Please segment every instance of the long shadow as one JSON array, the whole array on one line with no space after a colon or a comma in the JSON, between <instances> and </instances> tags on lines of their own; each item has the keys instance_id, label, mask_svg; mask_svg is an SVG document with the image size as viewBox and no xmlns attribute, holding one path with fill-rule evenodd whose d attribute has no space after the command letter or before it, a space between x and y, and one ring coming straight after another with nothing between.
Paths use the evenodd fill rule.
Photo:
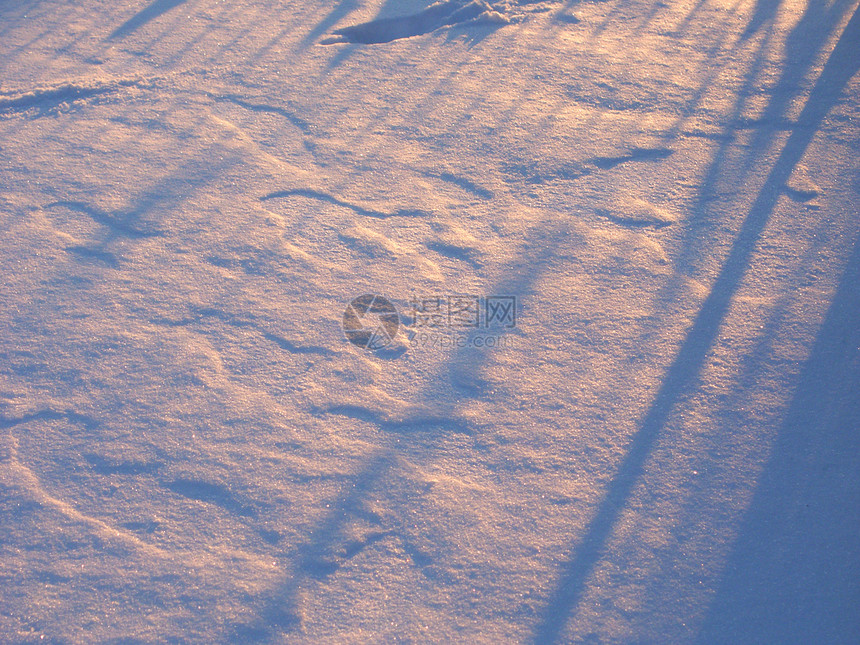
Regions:
<instances>
[{"instance_id":1,"label":"long shadow","mask_svg":"<svg viewBox=\"0 0 860 645\"><path fill-rule=\"evenodd\" d=\"M311 533L307 542L300 547L296 559L296 570L275 592L263 601L256 621L233 624L229 638L231 642L263 642L271 637L273 631L289 631L301 625L300 611L297 605L298 595L307 578L324 579L336 571L339 566L335 553L335 546L339 544L344 525L357 515L361 514L364 500L369 497L374 487L390 468L394 455L390 449L384 449L373 455L359 475L355 477L338 498L329 504L331 510Z\"/></svg>"},{"instance_id":2,"label":"long shadow","mask_svg":"<svg viewBox=\"0 0 860 645\"><path fill-rule=\"evenodd\" d=\"M305 49L327 32L340 21L358 8L360 4L357 0L341 0L336 7L331 10L328 15L319 22L300 42L298 48Z\"/></svg>"},{"instance_id":3,"label":"long shadow","mask_svg":"<svg viewBox=\"0 0 860 645\"><path fill-rule=\"evenodd\" d=\"M828 59L785 146L767 177L713 286L676 357L668 370L661 387L631 443L627 453L573 556L564 567L562 576L534 633L534 643L557 642L570 616L576 610L585 591L588 578L604 554L607 541L641 474L652 447L677 402L695 387L696 380L744 275L756 243L768 221L785 183L802 157L828 112L839 98L843 88L860 67L860 58L856 53L860 44L860 10L856 10Z\"/></svg>"},{"instance_id":4,"label":"long shadow","mask_svg":"<svg viewBox=\"0 0 860 645\"><path fill-rule=\"evenodd\" d=\"M356 49L361 44L351 43L345 43L342 48L329 62L327 66L327 71L330 72L338 67L350 58ZM375 17L371 22L375 22L379 20L383 20L387 17L391 17L391 14L397 15L403 12L401 0L386 0L384 4L379 9ZM422 6L432 4L433 0L425 0L419 4Z\"/></svg>"},{"instance_id":5,"label":"long shadow","mask_svg":"<svg viewBox=\"0 0 860 645\"><path fill-rule=\"evenodd\" d=\"M786 47L790 53L777 83L777 89L761 117L757 120L760 125L750 145L751 151L761 151L766 144L765 139L769 131L791 125L785 122L785 118L791 104L803 89L803 81L813 66L822 49L851 7L855 4L854 0L835 0L829 7L810 1L800 20L787 38ZM764 0L760 0L760 4L769 5Z\"/></svg>"},{"instance_id":6,"label":"long shadow","mask_svg":"<svg viewBox=\"0 0 860 645\"><path fill-rule=\"evenodd\" d=\"M121 38L135 31L149 22L170 10L186 2L186 0L156 0L139 12L120 26L110 34L109 39Z\"/></svg>"},{"instance_id":7,"label":"long shadow","mask_svg":"<svg viewBox=\"0 0 860 645\"><path fill-rule=\"evenodd\" d=\"M682 271L692 270L695 261L707 237L701 227L709 225L711 211L710 202L716 198L720 181L725 179L726 168L738 131L745 128L754 128L753 140L747 147L748 152L740 167L734 169L730 180L737 186L746 182L755 165L771 148L778 135L796 125L787 121L786 112L803 90L802 82L833 33L854 5L854 0L837 0L829 7L822 7L814 3L809 4L801 19L789 35L786 45L789 53L768 104L761 117L752 122L744 122L742 117L748 96L752 93L765 69L769 50L773 45L774 5L768 0L760 0L751 19L755 31L760 33L754 61L746 73L735 105L707 173L701 182L696 204L689 222L687 238L682 252L677 261ZM689 110L704 96L711 83L706 83L690 105ZM678 130L676 125L670 132Z\"/></svg>"},{"instance_id":8,"label":"long shadow","mask_svg":"<svg viewBox=\"0 0 860 645\"><path fill-rule=\"evenodd\" d=\"M300 627L301 619L297 604L302 588L312 580L324 580L340 567L338 554L351 548L345 537L347 527L356 517L379 523L378 518L368 517L365 501L381 494L379 488L396 467L400 453L396 442L375 451L358 473L352 476L339 497L328 505L330 510L311 532L308 540L293 553L286 554L295 564L294 573L275 590L262 598L256 620L230 625L229 638L243 642L262 642L272 639L276 631L290 631ZM461 428L470 426L468 422L458 420L456 409L457 399L476 398L484 396L484 385L479 374L490 359L491 353L471 350L467 345L455 351L437 380L449 383L456 396L442 398L433 380L416 398L419 409L424 404L439 408L439 400L450 401L442 411L429 420L409 419L396 423L367 419L381 429L395 433L418 431L429 434L429 445L449 435L453 427ZM507 278L498 281L493 292L498 295L506 294L528 296L553 259L557 240L568 237L564 224L541 226L542 237L529 236L530 243L513 270L506 271ZM383 530L380 535L396 534L404 549L419 567L426 556L398 532L396 525L393 530Z\"/></svg>"},{"instance_id":9,"label":"long shadow","mask_svg":"<svg viewBox=\"0 0 860 645\"><path fill-rule=\"evenodd\" d=\"M762 28L765 24L772 24L775 19L783 0L758 0L755 7L753 15L746 29L740 39L745 40L751 37Z\"/></svg>"},{"instance_id":10,"label":"long shadow","mask_svg":"<svg viewBox=\"0 0 860 645\"><path fill-rule=\"evenodd\" d=\"M446 2L435 4L416 14L390 18L383 18L336 30L334 34L343 37L347 42L362 44L378 44L428 33L444 26L448 26L476 18L484 9L481 5L473 4L464 5L458 0L450 0Z\"/></svg>"},{"instance_id":11,"label":"long shadow","mask_svg":"<svg viewBox=\"0 0 860 645\"><path fill-rule=\"evenodd\" d=\"M860 553L855 534L860 522L860 356L860 243L858 239L795 391L769 461L764 470L722 581L696 642L813 643L854 643L860 631Z\"/></svg>"},{"instance_id":12,"label":"long shadow","mask_svg":"<svg viewBox=\"0 0 860 645\"><path fill-rule=\"evenodd\" d=\"M462 0L447 0L443 2L423 1L419 5L427 5L423 9L410 14L402 15L402 4L394 0L387 0L373 20L335 30L329 43L340 42L347 45L327 64L329 71L341 65L354 51L356 45L367 45L387 43L396 40L426 34L446 26L463 28L467 25L474 29L475 25L472 21L485 11L486 7ZM486 22L480 26L480 31L471 33L470 46L473 46L504 25Z\"/></svg>"}]
</instances>

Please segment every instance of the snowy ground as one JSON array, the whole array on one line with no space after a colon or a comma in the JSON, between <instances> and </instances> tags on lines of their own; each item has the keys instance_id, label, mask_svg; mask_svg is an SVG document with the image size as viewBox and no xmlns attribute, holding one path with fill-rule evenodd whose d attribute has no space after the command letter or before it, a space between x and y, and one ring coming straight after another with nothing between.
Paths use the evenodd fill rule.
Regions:
<instances>
[{"instance_id":1,"label":"snowy ground","mask_svg":"<svg viewBox=\"0 0 860 645\"><path fill-rule=\"evenodd\" d=\"M860 632L860 108L860 17L857 0L572 0L568 1L284 0L0 0L0 643L284 642L291 643L857 643ZM413 302L462 295L517 298L516 322L493 330L427 329ZM395 341L377 352L351 345L341 327L347 303L361 294L381 294L398 308L402 325Z\"/></svg>"}]
</instances>

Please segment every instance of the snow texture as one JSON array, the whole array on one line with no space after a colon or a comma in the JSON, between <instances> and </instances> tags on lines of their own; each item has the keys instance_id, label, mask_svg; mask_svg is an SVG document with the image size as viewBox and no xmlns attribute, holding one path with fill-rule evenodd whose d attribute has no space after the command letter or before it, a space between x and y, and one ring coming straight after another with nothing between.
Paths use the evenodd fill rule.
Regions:
<instances>
[{"instance_id":1,"label":"snow texture","mask_svg":"<svg viewBox=\"0 0 860 645\"><path fill-rule=\"evenodd\" d=\"M0 643L856 643L860 634L860 77L860 12L857 0L310 0L298 4L278 0L17 0L0 6Z\"/></svg>"}]
</instances>

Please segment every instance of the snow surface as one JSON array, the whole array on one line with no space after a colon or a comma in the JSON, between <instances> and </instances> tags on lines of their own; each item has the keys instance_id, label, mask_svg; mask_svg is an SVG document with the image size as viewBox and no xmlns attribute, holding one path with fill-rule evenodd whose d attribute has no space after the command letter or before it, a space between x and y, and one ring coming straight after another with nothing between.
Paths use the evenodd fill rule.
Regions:
<instances>
[{"instance_id":1,"label":"snow surface","mask_svg":"<svg viewBox=\"0 0 860 645\"><path fill-rule=\"evenodd\" d=\"M446 0L230 0L0 1L0 643L860 643L860 118L860 14L857 0ZM487 343L481 331L427 330L411 302L445 295L515 296L517 320ZM350 344L341 327L348 302L364 294L381 294L397 306L403 324L394 342L375 352Z\"/></svg>"}]
</instances>

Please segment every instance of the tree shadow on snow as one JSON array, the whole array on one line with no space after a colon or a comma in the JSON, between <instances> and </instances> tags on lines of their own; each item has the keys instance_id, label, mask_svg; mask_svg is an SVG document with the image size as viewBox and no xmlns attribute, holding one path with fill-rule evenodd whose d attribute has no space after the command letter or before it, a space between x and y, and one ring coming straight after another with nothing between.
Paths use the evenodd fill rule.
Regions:
<instances>
[{"instance_id":1,"label":"tree shadow on snow","mask_svg":"<svg viewBox=\"0 0 860 645\"><path fill-rule=\"evenodd\" d=\"M172 9L186 2L186 0L155 0L151 4L146 7L129 19L110 34L109 39L113 39L122 38L133 32Z\"/></svg>"},{"instance_id":2,"label":"tree shadow on snow","mask_svg":"<svg viewBox=\"0 0 860 645\"><path fill-rule=\"evenodd\" d=\"M299 601L304 588L312 581L324 580L337 571L351 555L363 549L365 544L350 538L348 528L356 521L377 525L379 530L369 534L367 544L389 536L398 539L403 550L419 568L425 568L433 559L420 546L412 543L396 517L387 518L395 525L388 527L368 507L368 501L397 494L396 470L402 465L396 439L390 446L375 451L344 487L340 496L328 504L329 511L310 533L308 540L290 557L295 567L292 575L278 588L262 599L256 620L232 624L230 638L250 642L265 642L279 631L291 632L301 629L302 619ZM426 417L422 412L395 422L381 420L363 411L340 411L375 424L381 429L401 436L416 432L430 446L458 432L473 434L476 430L471 423L458 415L457 406L464 401L492 397L492 387L480 376L493 355L487 347L477 352L470 341L456 349L437 379L417 397L418 410L433 409L433 417ZM538 224L539 233L531 235L528 246L516 261L510 264L491 292L496 295L516 295L522 303L533 291L536 284L554 260L558 240L567 239L573 234L565 221ZM480 335L483 330L475 330L471 336Z\"/></svg>"},{"instance_id":3,"label":"tree shadow on snow","mask_svg":"<svg viewBox=\"0 0 860 645\"><path fill-rule=\"evenodd\" d=\"M300 41L299 49L305 49L322 36L327 33L330 29L347 16L358 8L360 4L358 0L342 0Z\"/></svg>"},{"instance_id":4,"label":"tree shadow on snow","mask_svg":"<svg viewBox=\"0 0 860 645\"><path fill-rule=\"evenodd\" d=\"M860 10L856 10L829 57L787 141L747 214L723 267L663 381L599 507L570 558L534 632L534 643L557 643L587 589L587 580L604 556L608 540L644 470L645 462L677 403L690 394L749 265L750 258L789 177L844 88L860 66ZM790 458L783 449L761 483L760 493L735 557L737 571L729 576L717 603L734 606L731 593L754 578L756 571L751 569L755 538L768 534L770 503L780 501L777 486L785 483L785 477L796 474L801 468L788 466ZM845 342L845 333L852 330L856 339L856 300L856 252L809 363L792 410L824 391L811 375L819 373L831 354L833 342ZM788 106L785 94L793 90L798 78L798 66L810 65L818 51L790 49L785 73L773 93L772 105ZM832 11L823 16L824 11L812 2L794 35L797 41L810 26L818 30L826 20L831 31L839 23L848 7L842 2L842 12ZM808 415L787 421L782 433L799 442L814 437L815 428L806 426L817 417ZM819 430L845 444L849 441L841 424L856 420L856 407L833 417ZM837 528L829 524L816 528L813 538L789 538L795 557L804 545L823 547L830 543L826 532ZM789 563L781 554L770 563L771 584ZM828 523L837 521L840 512L832 504L821 510L820 519ZM842 576L832 580L837 591L853 590L856 602L856 586L849 585ZM750 612L763 620L764 612L776 605L754 605ZM856 468L851 471L839 465L839 473L850 473L854 480L844 484L856 492ZM851 358L854 364L841 366L856 383L856 353ZM710 633L722 624L717 610L705 630ZM823 582L813 574L814 565L802 565L812 581ZM803 626L814 633L815 617ZM851 389L838 389L843 398L850 398ZM808 494L821 497L827 493L816 488ZM835 340L825 338L825 333L844 334ZM826 41L822 37L817 44L820 52ZM786 520L796 531L797 521ZM844 347L856 352L856 343ZM767 112L773 115L777 110L770 107ZM823 597L834 599L829 592Z\"/></svg>"},{"instance_id":5,"label":"tree shadow on snow","mask_svg":"<svg viewBox=\"0 0 860 645\"><path fill-rule=\"evenodd\" d=\"M785 183L842 90L856 70L857 20L856 13L828 60L790 136L749 211L721 272L667 374L596 514L563 571L533 634L535 643L558 642L570 616L575 613L587 585L588 577L604 554L609 537L636 484L654 444L676 404L690 392L712 346L749 263L755 245L771 215ZM345 556L364 547L350 540L348 527L358 518L371 524L382 524L367 507L367 501L384 494L400 463L396 446L378 450L370 456L344 486L342 494L329 504L329 509L294 554L287 554L295 566L291 576L259 600L256 619L232 625L232 637L247 642L268 640L279 632L300 630L302 619L299 603L304 588L314 580L324 580L342 566ZM491 354L477 354L466 348L455 351L448 364L445 382L457 393L435 419L416 418L395 424L369 418L384 430L419 429L432 443L458 430L470 431L468 422L457 419L456 400L488 396L488 386L480 376ZM560 222L542 226L538 237L531 235L529 247L508 272L509 277L496 283L494 293L527 295L552 261L555 241L569 234ZM416 548L404 543L404 549L419 566L425 556ZM367 540L374 541L395 532L397 527L372 533ZM438 390L426 391L420 396L427 402L440 400ZM826 322L826 330L850 323L845 314L837 323ZM796 74L784 79L774 96L796 80ZM794 52L794 56L813 61L816 53ZM845 295L837 295L841 311L850 304ZM723 173L718 159L711 169L712 175ZM828 19L838 24L843 14L830 13ZM827 349L816 349L812 359L827 355ZM389 1L378 15L385 16L393 4ZM726 585L744 584L743 576L737 582L727 579ZM736 560L743 563L746 551L740 550ZM824 38L815 46L824 47Z\"/></svg>"},{"instance_id":6,"label":"tree shadow on snow","mask_svg":"<svg viewBox=\"0 0 860 645\"><path fill-rule=\"evenodd\" d=\"M783 643L850 642L860 633L860 614L855 610L860 599L860 553L855 532L860 523L860 396L860 244L858 240L804 369L737 539L722 580L696 642L704 643L727 642Z\"/></svg>"},{"instance_id":7,"label":"tree shadow on snow","mask_svg":"<svg viewBox=\"0 0 860 645\"><path fill-rule=\"evenodd\" d=\"M356 45L376 45L427 34L446 27L454 29L459 33L467 32L469 39L469 45L473 46L507 23L484 21L481 16L487 10L484 5L466 0L448 0L444 1L426 0L412 3L413 12L409 13L405 3L389 0L381 8L373 20L337 29L322 43L331 44L339 43L346 46L328 63L329 70L336 68L354 52Z\"/></svg>"}]
</instances>

